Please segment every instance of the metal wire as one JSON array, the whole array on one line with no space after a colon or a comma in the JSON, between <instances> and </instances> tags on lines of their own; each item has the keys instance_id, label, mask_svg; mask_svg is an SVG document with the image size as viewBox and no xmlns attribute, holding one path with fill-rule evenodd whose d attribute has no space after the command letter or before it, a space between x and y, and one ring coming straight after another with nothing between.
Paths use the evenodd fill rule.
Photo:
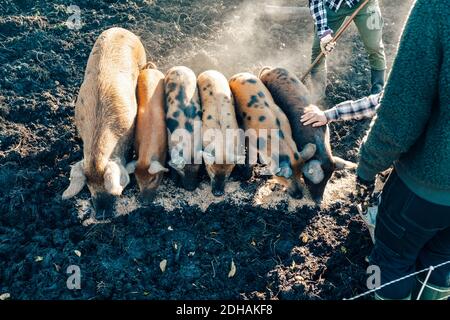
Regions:
<instances>
[{"instance_id":1,"label":"metal wire","mask_svg":"<svg viewBox=\"0 0 450 320\"><path fill-rule=\"evenodd\" d=\"M425 272L429 271L418 296L419 299L427 283L432 272L436 269L446 265L450 264L450 260L443 263L439 264L435 266L431 266L422 270L415 272L397 279L380 286L380 287L373 289L348 299L343 299L346 300L355 300L375 292L381 289L396 283L404 280L408 278Z\"/></svg>"},{"instance_id":2,"label":"metal wire","mask_svg":"<svg viewBox=\"0 0 450 320\"><path fill-rule=\"evenodd\" d=\"M420 300L420 298L422 295L424 288L425 288L428 281L432 272L434 269L434 268L432 265L430 268L429 266L429 270L422 286L417 297L417 300Z\"/></svg>"}]
</instances>

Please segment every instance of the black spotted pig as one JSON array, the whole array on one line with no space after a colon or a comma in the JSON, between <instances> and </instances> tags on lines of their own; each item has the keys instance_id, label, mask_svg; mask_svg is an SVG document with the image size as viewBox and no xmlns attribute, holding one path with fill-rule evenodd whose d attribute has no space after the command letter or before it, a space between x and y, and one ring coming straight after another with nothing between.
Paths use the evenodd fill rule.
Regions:
<instances>
[{"instance_id":1,"label":"black spotted pig","mask_svg":"<svg viewBox=\"0 0 450 320\"><path fill-rule=\"evenodd\" d=\"M203 142L203 157L206 169L211 181L212 193L216 196L220 196L224 194L225 185L237 162L236 153L237 142L234 141L234 135L239 129L235 112L232 94L227 80L223 74L213 70L209 70L199 75L198 82L203 114L202 120Z\"/></svg>"},{"instance_id":2,"label":"black spotted pig","mask_svg":"<svg viewBox=\"0 0 450 320\"><path fill-rule=\"evenodd\" d=\"M199 183L198 175L202 162L201 121L202 114L197 85L197 79L195 73L189 68L182 66L178 66L170 69L167 73L165 79L166 109L166 122L167 128L170 134L169 141L169 153L170 157L169 166L175 170L176 175L185 189L191 191L196 189Z\"/></svg>"},{"instance_id":3,"label":"black spotted pig","mask_svg":"<svg viewBox=\"0 0 450 320\"><path fill-rule=\"evenodd\" d=\"M273 100L270 93L259 78L254 75L249 73L241 73L232 77L229 82L233 94L235 98L236 106L240 118L246 131L253 129L258 137L258 153L264 162L269 162L270 158L274 160L278 155L278 163L275 168L271 162L271 171L278 182L288 187L288 193L293 197L299 199L303 197L304 184L302 171L304 163L313 156L316 147L312 144L307 145L300 154L293 139L290 125L286 116ZM273 151L273 139L279 142L278 147L278 153ZM268 130L267 140L262 140L261 136L262 130ZM274 132L278 136L271 136ZM264 153L263 149L267 150L267 154Z\"/></svg>"},{"instance_id":4,"label":"black spotted pig","mask_svg":"<svg viewBox=\"0 0 450 320\"><path fill-rule=\"evenodd\" d=\"M110 214L114 203L114 198L120 195L125 187L129 182L129 176L126 170L126 156L132 144L137 107L136 96L136 87L140 69L146 64L146 56L144 48L138 37L132 33L122 28L111 28L101 34L97 40L90 54L87 64L84 80L80 89L75 108L75 123L83 143L83 159L72 167L70 178L70 186L63 193L63 199L68 199L79 193L86 183L91 193L94 207L97 213L101 212Z\"/></svg>"},{"instance_id":5,"label":"black spotted pig","mask_svg":"<svg viewBox=\"0 0 450 320\"><path fill-rule=\"evenodd\" d=\"M293 131L293 138L298 146L302 146L310 143L315 143L317 150L312 161L305 166L304 170L306 181L314 201L321 202L325 188L335 169L354 168L355 165L342 159L333 156L331 147L329 130L328 126L319 127L305 126L299 121L304 112L304 108L311 104L310 95L306 87L294 74L283 68L274 68L266 67L261 70L259 77L269 90L278 106L282 109L289 119L291 127Z\"/></svg>"}]
</instances>

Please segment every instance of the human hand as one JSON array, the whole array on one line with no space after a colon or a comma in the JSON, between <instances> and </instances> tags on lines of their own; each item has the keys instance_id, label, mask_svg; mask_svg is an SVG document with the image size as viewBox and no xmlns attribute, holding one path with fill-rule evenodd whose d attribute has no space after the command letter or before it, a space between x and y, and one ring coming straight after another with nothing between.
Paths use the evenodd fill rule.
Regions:
<instances>
[{"instance_id":1,"label":"human hand","mask_svg":"<svg viewBox=\"0 0 450 320\"><path fill-rule=\"evenodd\" d=\"M320 45L322 52L326 55L330 53L334 50L336 46L336 42L335 42L333 37L331 34L327 34L320 39Z\"/></svg>"},{"instance_id":2,"label":"human hand","mask_svg":"<svg viewBox=\"0 0 450 320\"><path fill-rule=\"evenodd\" d=\"M375 188L375 180L371 181L368 181L363 179L358 176L357 175L356 182L356 193L355 191L356 200L361 202L361 207L365 210L371 206L373 204L374 198L373 196Z\"/></svg>"},{"instance_id":3,"label":"human hand","mask_svg":"<svg viewBox=\"0 0 450 320\"><path fill-rule=\"evenodd\" d=\"M300 120L301 121L303 125L307 126L308 125L312 125L313 127L317 127L326 125L328 122L328 120L324 112L314 105L311 105L305 108L305 112L302 116Z\"/></svg>"}]
</instances>

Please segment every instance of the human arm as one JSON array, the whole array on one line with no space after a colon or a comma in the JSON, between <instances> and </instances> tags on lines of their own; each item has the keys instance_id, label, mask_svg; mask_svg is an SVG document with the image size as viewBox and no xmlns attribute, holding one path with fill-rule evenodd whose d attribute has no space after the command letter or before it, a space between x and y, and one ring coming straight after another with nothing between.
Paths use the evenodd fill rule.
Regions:
<instances>
[{"instance_id":1,"label":"human arm","mask_svg":"<svg viewBox=\"0 0 450 320\"><path fill-rule=\"evenodd\" d=\"M442 55L441 30L443 30L439 17L438 4L423 0L418 0L410 16L404 31L400 45L377 115L372 124L372 128L361 148L359 165L357 171L358 176L367 181L373 180L378 172L385 170L404 153L412 147L423 133L426 128L432 108L437 96Z\"/></svg>"}]
</instances>

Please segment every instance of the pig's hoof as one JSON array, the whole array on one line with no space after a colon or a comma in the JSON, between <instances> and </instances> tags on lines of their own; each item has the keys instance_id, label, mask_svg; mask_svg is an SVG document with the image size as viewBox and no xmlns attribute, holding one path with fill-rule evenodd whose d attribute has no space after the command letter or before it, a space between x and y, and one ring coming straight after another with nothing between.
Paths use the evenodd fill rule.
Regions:
<instances>
[{"instance_id":1,"label":"pig's hoof","mask_svg":"<svg viewBox=\"0 0 450 320\"><path fill-rule=\"evenodd\" d=\"M316 205L320 206L322 204L323 198L321 197L316 197L312 199L314 200L312 201L314 201Z\"/></svg>"}]
</instances>

